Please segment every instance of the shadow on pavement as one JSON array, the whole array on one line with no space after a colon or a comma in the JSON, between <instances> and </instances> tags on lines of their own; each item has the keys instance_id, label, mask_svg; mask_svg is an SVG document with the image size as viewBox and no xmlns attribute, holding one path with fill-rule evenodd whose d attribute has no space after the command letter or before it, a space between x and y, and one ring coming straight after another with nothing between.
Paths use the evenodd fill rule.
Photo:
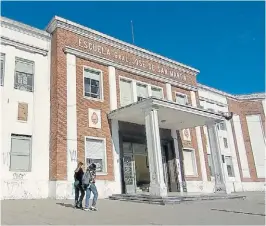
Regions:
<instances>
[{"instance_id":1,"label":"shadow on pavement","mask_svg":"<svg viewBox=\"0 0 266 226\"><path fill-rule=\"evenodd\" d=\"M61 203L57 203L55 204L59 205L70 208L74 208L75 207L71 204Z\"/></svg>"}]
</instances>

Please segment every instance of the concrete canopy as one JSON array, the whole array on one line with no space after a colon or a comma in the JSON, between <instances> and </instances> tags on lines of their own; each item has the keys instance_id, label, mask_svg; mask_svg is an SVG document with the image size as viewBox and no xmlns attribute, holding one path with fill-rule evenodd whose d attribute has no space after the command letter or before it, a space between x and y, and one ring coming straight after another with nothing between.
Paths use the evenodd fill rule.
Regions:
<instances>
[{"instance_id":1,"label":"concrete canopy","mask_svg":"<svg viewBox=\"0 0 266 226\"><path fill-rule=\"evenodd\" d=\"M158 122L160 128L169 129L175 129L177 130L218 123L223 121L226 119L223 115L205 110L198 108L190 106L155 98L151 97L120 108L110 112L108 115L108 118L126 122L138 124L145 125L145 112L149 111L149 110L154 108L158 110Z\"/></svg>"}]
</instances>

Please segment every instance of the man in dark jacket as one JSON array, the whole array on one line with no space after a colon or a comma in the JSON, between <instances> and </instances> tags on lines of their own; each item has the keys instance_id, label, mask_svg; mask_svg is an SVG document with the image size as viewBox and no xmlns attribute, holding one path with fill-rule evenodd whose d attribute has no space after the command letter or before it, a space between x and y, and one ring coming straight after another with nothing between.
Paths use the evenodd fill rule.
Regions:
<instances>
[{"instance_id":1,"label":"man in dark jacket","mask_svg":"<svg viewBox=\"0 0 266 226\"><path fill-rule=\"evenodd\" d=\"M75 182L74 184L75 190L75 207L78 208L82 208L82 203L85 193L85 192L82 186L82 180L84 173L82 168L83 164L82 162L79 162L74 174L74 178ZM79 194L80 192L80 196L79 198Z\"/></svg>"}]
</instances>

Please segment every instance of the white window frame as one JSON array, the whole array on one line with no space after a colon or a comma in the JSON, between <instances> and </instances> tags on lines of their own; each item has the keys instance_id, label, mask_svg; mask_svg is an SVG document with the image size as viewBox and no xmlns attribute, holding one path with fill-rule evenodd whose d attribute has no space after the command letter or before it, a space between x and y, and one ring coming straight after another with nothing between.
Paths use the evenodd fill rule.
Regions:
<instances>
[{"instance_id":1,"label":"white window frame","mask_svg":"<svg viewBox=\"0 0 266 226\"><path fill-rule=\"evenodd\" d=\"M134 87L134 80L123 76L119 76L119 85L118 83L119 87L119 99L120 97L119 101L121 106L121 93L120 80L124 80L132 83L130 84L132 85L131 87L132 99L133 97L132 103L136 102L135 101L135 99L134 95L135 97L134 89L133 85Z\"/></svg>"},{"instance_id":2,"label":"white window frame","mask_svg":"<svg viewBox=\"0 0 266 226\"><path fill-rule=\"evenodd\" d=\"M138 102L137 97L138 99L137 88L138 83L139 84L145 86L146 86L147 90L147 94L148 94L147 98L151 96L151 90L148 83L143 82L136 80L135 79L136 91L136 99Z\"/></svg>"},{"instance_id":3,"label":"white window frame","mask_svg":"<svg viewBox=\"0 0 266 226\"><path fill-rule=\"evenodd\" d=\"M84 137L85 147L84 145L85 149L85 159L84 163L86 164L86 158L87 160L86 151L86 147L87 143L86 140L89 139L98 140L103 141L104 147L104 158L105 158L103 162L104 162L105 166L106 172L98 172L97 171L96 176L99 175L108 175L108 171L107 156L106 142L106 138L98 137L90 136L86 136Z\"/></svg>"},{"instance_id":4,"label":"white window frame","mask_svg":"<svg viewBox=\"0 0 266 226\"><path fill-rule=\"evenodd\" d=\"M12 172L31 172L32 170L32 137L31 135L19 134L12 134L14 133L10 134L10 160L9 171ZM20 154L16 152L12 152L12 139L13 137L19 139L26 139L30 140L30 148L29 155L24 154ZM29 156L29 166L28 170L17 170L11 169L11 159L13 155L16 156L20 156L18 155L25 156Z\"/></svg>"},{"instance_id":5,"label":"white window frame","mask_svg":"<svg viewBox=\"0 0 266 226\"><path fill-rule=\"evenodd\" d=\"M120 79L126 80L132 82L132 86L133 102L131 103L137 102L137 83L138 83L142 85L146 85L148 90L148 97L151 97L152 96L152 92L151 88L153 87L156 88L161 89L162 93L162 99L164 99L165 98L164 91L163 87L161 87L156 85L152 85L148 83L137 80L123 76L119 76L119 83L120 81ZM119 93L120 91L120 83L119 84ZM186 95L185 93L184 95ZM121 99L121 96L120 97Z\"/></svg>"},{"instance_id":6,"label":"white window frame","mask_svg":"<svg viewBox=\"0 0 266 226\"><path fill-rule=\"evenodd\" d=\"M195 149L191 148L183 148L183 152L186 151L192 152L192 158L193 156L192 162L194 170L195 171L194 175L186 175L186 171L185 173L185 176L188 177L198 177L198 175L197 162L195 153ZM183 158L183 165L184 163L184 156ZM185 169L185 166L184 167Z\"/></svg>"},{"instance_id":7,"label":"white window frame","mask_svg":"<svg viewBox=\"0 0 266 226\"><path fill-rule=\"evenodd\" d=\"M226 155L224 155L224 161L226 166L227 176L230 178L235 178L235 171L233 161L232 156ZM226 158L231 158L231 160L232 166L231 164L232 168L233 176L229 176L227 168L227 165Z\"/></svg>"},{"instance_id":8,"label":"white window frame","mask_svg":"<svg viewBox=\"0 0 266 226\"><path fill-rule=\"evenodd\" d=\"M223 147L226 149L230 148L229 147L228 138L224 137L222 137L223 143ZM225 139L226 140L227 148L225 145Z\"/></svg>"},{"instance_id":9,"label":"white window frame","mask_svg":"<svg viewBox=\"0 0 266 226\"><path fill-rule=\"evenodd\" d=\"M15 60L14 76L14 89L16 90L28 92L33 93L35 90L35 61L23 58L24 57L17 57L16 55ZM15 85L16 79L16 61L20 61L30 63L32 63L33 67L32 82L32 89L31 91L27 90L23 90L18 88L16 88L16 83Z\"/></svg>"},{"instance_id":10,"label":"white window frame","mask_svg":"<svg viewBox=\"0 0 266 226\"><path fill-rule=\"evenodd\" d=\"M187 94L186 94L179 92L175 92L175 103L177 103L177 95L185 97L185 100L186 104L184 105L188 105L188 98ZM179 103L178 102L178 104L179 104Z\"/></svg>"},{"instance_id":11,"label":"white window frame","mask_svg":"<svg viewBox=\"0 0 266 226\"><path fill-rule=\"evenodd\" d=\"M103 87L104 89L103 84L103 72L102 70L87 66L83 66L83 98L90 100L102 102L104 101L104 92ZM99 72L100 74L100 98L88 97L85 95L85 80L84 82L85 74L85 69L88 69L92 71Z\"/></svg>"},{"instance_id":12,"label":"white window frame","mask_svg":"<svg viewBox=\"0 0 266 226\"><path fill-rule=\"evenodd\" d=\"M164 91L162 87L154 85L150 85L150 91L151 89L150 96L152 96L152 88L160 89L162 93L162 99L164 99Z\"/></svg>"},{"instance_id":13,"label":"white window frame","mask_svg":"<svg viewBox=\"0 0 266 226\"><path fill-rule=\"evenodd\" d=\"M6 56L6 54L5 53L1 53L1 59L3 59L3 72L1 81L0 86L4 86L5 71Z\"/></svg>"}]
</instances>

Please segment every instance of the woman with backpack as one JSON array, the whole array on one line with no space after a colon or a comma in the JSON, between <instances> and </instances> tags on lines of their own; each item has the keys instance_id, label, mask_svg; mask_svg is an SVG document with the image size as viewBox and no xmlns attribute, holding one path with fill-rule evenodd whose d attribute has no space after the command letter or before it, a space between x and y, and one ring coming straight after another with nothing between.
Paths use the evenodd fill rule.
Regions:
<instances>
[{"instance_id":1,"label":"woman with backpack","mask_svg":"<svg viewBox=\"0 0 266 226\"><path fill-rule=\"evenodd\" d=\"M96 170L96 166L93 162L91 165L89 165L83 177L83 186L85 191L86 189L85 207L85 209L83 210L87 211L92 210L97 211L96 204L98 197L98 192L95 184ZM91 192L93 193L93 199L91 207L89 209L89 203Z\"/></svg>"},{"instance_id":2,"label":"woman with backpack","mask_svg":"<svg viewBox=\"0 0 266 226\"><path fill-rule=\"evenodd\" d=\"M82 180L84 173L82 168L83 164L82 162L79 162L77 167L74 173L74 177L75 183L74 181L75 195L75 208L79 208L82 209L82 203L85 193L85 192L82 185ZM80 193L80 197L79 195Z\"/></svg>"}]
</instances>

